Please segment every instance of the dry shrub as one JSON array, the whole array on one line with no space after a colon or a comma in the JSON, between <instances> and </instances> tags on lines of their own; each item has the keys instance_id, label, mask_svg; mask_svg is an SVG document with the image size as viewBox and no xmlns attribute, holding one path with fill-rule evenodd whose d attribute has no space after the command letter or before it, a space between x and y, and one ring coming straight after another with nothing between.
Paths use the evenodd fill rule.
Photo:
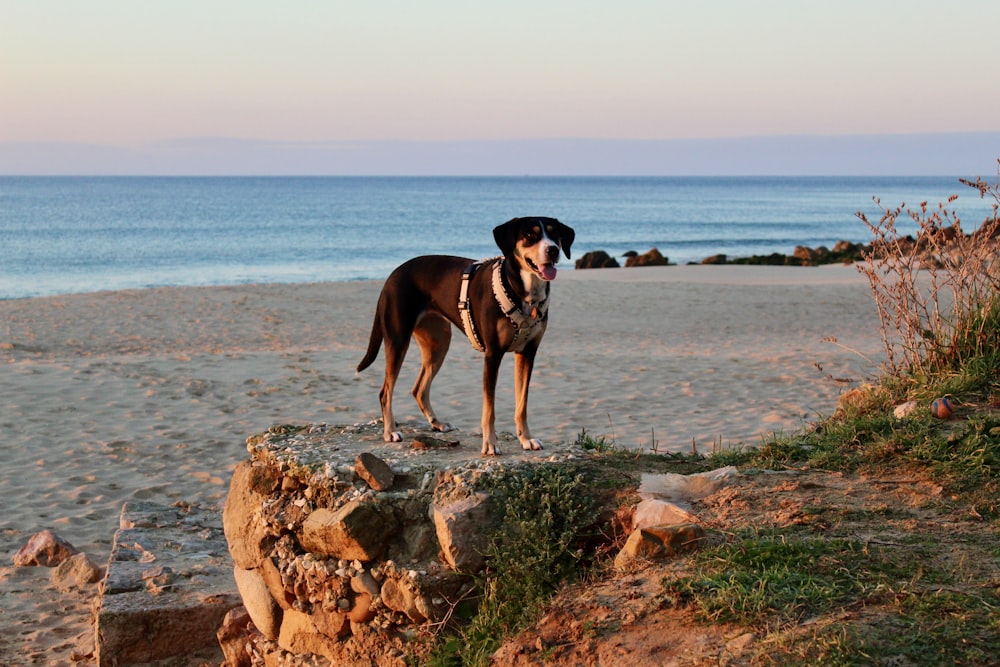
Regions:
<instances>
[{"instance_id":1,"label":"dry shrub","mask_svg":"<svg viewBox=\"0 0 1000 667\"><path fill-rule=\"evenodd\" d=\"M915 211L904 204L892 209L883 207L878 197L873 200L883 213L876 223L860 212L856 214L872 232L874 239L858 268L869 280L877 306L889 373L897 377L912 375L929 376L957 370L968 359L982 354L985 348L995 342L1000 311L1000 179L998 175L998 182L992 185L978 177L975 181L960 179L962 183L978 190L980 198L993 198L993 214L971 233L966 233L957 215L943 203L932 209L923 201ZM911 219L919 225L916 238L900 235L896 222ZM953 194L947 201L950 205L958 196Z\"/></svg>"}]
</instances>

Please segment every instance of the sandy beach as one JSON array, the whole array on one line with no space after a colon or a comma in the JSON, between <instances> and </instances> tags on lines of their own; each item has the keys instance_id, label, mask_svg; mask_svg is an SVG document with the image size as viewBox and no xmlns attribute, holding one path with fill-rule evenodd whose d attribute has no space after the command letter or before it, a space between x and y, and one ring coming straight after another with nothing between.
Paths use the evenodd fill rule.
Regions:
<instances>
[{"instance_id":1,"label":"sandy beach","mask_svg":"<svg viewBox=\"0 0 1000 667\"><path fill-rule=\"evenodd\" d=\"M277 423L353 424L377 419L382 359L358 377L354 370L365 349L380 282L153 289L0 301L0 412L5 464L0 471L3 517L0 539L0 664L80 665L89 648L89 606L97 587L59 591L45 568L13 568L10 557L34 532L50 527L101 564L106 560L122 503L130 499L216 504L224 498L233 466L246 456L244 438ZM767 432L790 432L834 411L839 394L876 374L883 355L876 313L866 279L853 267L674 266L560 272L554 283L549 327L535 366L528 415L535 435L548 442L574 440L582 430L626 448L709 452L714 447L758 443ZM466 433L479 431L481 358L456 331L451 352L433 388L439 416ZM397 419L416 424L422 417L408 393L419 363L412 349L396 392ZM498 389L497 429L513 431L513 363L505 361Z\"/></svg>"}]
</instances>

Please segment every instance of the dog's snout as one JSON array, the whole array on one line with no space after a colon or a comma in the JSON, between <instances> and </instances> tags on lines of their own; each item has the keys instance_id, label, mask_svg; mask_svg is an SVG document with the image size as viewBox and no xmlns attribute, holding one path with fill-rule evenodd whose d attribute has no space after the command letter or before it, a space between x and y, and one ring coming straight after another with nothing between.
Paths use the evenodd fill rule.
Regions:
<instances>
[{"instance_id":1,"label":"dog's snout","mask_svg":"<svg viewBox=\"0 0 1000 667\"><path fill-rule=\"evenodd\" d=\"M554 245L550 245L545 249L546 259L552 262L556 262L558 259L560 251L558 246Z\"/></svg>"}]
</instances>

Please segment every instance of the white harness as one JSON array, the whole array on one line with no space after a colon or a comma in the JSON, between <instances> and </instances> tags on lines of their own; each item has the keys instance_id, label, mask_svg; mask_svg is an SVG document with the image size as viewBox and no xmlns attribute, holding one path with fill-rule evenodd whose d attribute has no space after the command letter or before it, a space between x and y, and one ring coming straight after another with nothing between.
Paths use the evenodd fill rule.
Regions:
<instances>
[{"instance_id":1,"label":"white harness","mask_svg":"<svg viewBox=\"0 0 1000 667\"><path fill-rule=\"evenodd\" d=\"M515 336L507 350L519 353L534 336L535 332L546 318L548 305L548 298L535 305L529 302L516 302L510 295L503 282L502 276L503 256L475 262L464 270L458 306L460 313L464 331L473 347L480 352L485 352L485 347L472 319L470 299L468 295L471 278L480 267L493 262L492 284L493 294L500 309L513 325L515 330Z\"/></svg>"}]
</instances>

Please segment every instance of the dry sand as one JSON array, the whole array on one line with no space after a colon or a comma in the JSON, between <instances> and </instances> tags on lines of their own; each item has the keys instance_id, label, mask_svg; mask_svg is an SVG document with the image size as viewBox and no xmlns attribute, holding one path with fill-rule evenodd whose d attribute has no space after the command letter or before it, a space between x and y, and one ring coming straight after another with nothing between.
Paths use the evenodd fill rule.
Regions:
<instances>
[{"instance_id":1,"label":"dry sand","mask_svg":"<svg viewBox=\"0 0 1000 667\"><path fill-rule=\"evenodd\" d=\"M246 455L243 439L276 423L352 424L377 419L382 360L359 377L353 371L364 350L380 286L379 282L135 290L0 302L0 424L4 450L0 479L3 515L0 543L0 664L87 665L89 605L97 587L58 592L44 568L13 568L10 557L34 533L49 526L101 564L106 560L121 504L128 499L213 504L223 500L233 466ZM582 430L623 447L681 451L759 442L763 432L791 432L833 411L840 392L876 374L883 355L876 314L866 280L852 267L789 268L783 267L685 266L561 272L554 283L549 327L536 364L528 407L533 433L544 441L574 440ZM465 432L479 431L481 358L456 331L451 352L434 386L435 407L441 417ZM414 349L397 387L397 420L417 422L420 414L408 393L419 363ZM497 409L499 431L513 431L512 363L502 367Z\"/></svg>"}]
</instances>

